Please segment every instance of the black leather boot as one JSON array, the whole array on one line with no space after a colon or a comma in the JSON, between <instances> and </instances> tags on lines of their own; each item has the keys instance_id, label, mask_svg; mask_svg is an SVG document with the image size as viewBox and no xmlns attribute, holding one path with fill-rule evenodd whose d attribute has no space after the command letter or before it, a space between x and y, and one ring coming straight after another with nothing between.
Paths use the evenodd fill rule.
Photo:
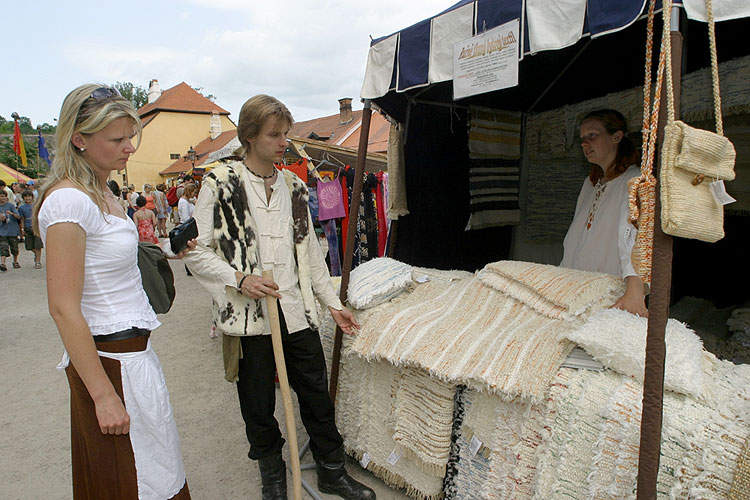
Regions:
<instances>
[{"instance_id":1,"label":"black leather boot","mask_svg":"<svg viewBox=\"0 0 750 500\"><path fill-rule=\"evenodd\" d=\"M328 455L321 460L316 460L316 467L318 478L318 489L323 493L330 494L334 494L348 500L375 500L376 496L373 490L350 477L344 468L344 453L343 448L339 448Z\"/></svg>"},{"instance_id":2,"label":"black leather boot","mask_svg":"<svg viewBox=\"0 0 750 500\"><path fill-rule=\"evenodd\" d=\"M262 500L287 500L286 467L281 452L258 460L258 465L260 470L262 486Z\"/></svg>"}]
</instances>

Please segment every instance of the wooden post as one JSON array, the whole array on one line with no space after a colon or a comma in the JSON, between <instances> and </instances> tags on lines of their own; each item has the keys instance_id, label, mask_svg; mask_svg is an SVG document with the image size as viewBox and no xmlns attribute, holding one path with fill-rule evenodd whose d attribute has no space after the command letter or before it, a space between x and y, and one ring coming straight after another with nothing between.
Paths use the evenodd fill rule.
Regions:
<instances>
[{"instance_id":1,"label":"wooden post","mask_svg":"<svg viewBox=\"0 0 750 500\"><path fill-rule=\"evenodd\" d=\"M657 496L657 483L659 468L663 410L663 386L666 348L664 339L669 310L671 290L673 245L672 237L663 232L661 224L660 185L657 181L652 266L652 284L649 302L649 314L646 344L643 400L637 484L637 500L655 500ZM672 63L664 69L672 73L676 119L679 117L682 48L683 36L679 31L671 31ZM662 105L660 109L658 137L657 143L661 146L666 118L666 90L662 88ZM678 29L678 24L672 21L673 30ZM655 167L655 174L658 178L658 161Z\"/></svg>"},{"instance_id":2,"label":"wooden post","mask_svg":"<svg viewBox=\"0 0 750 500\"><path fill-rule=\"evenodd\" d=\"M371 119L371 100L365 99L364 104L357 159L355 167L355 175L349 212L349 222L340 289L340 300L344 305L346 301L350 274L352 266L357 223L364 177ZM337 325L335 332L329 390L330 399L335 403L337 391L341 349L343 332Z\"/></svg>"},{"instance_id":3,"label":"wooden post","mask_svg":"<svg viewBox=\"0 0 750 500\"><path fill-rule=\"evenodd\" d=\"M290 452L293 486L293 496L295 500L301 500L302 496L301 475L298 444L297 439L295 419L283 350L277 300L275 296L265 295L269 318L275 363L283 402ZM273 280L273 270L263 271L263 277Z\"/></svg>"}]
</instances>

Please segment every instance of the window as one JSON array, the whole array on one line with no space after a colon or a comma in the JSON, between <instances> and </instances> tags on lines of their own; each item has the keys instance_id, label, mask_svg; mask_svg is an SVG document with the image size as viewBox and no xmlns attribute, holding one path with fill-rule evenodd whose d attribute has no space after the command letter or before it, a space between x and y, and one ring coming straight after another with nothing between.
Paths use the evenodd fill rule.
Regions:
<instances>
[{"instance_id":1,"label":"window","mask_svg":"<svg viewBox=\"0 0 750 500\"><path fill-rule=\"evenodd\" d=\"M180 158L180 154L178 153L171 153L170 155L170 159L173 160L179 160Z\"/></svg>"}]
</instances>

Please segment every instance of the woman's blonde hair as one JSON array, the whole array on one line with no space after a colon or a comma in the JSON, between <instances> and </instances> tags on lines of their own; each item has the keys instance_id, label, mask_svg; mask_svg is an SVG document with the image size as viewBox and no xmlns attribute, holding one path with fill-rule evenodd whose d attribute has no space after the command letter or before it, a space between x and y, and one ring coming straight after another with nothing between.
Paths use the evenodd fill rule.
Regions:
<instances>
[{"instance_id":1,"label":"woman's blonde hair","mask_svg":"<svg viewBox=\"0 0 750 500\"><path fill-rule=\"evenodd\" d=\"M293 118L287 107L277 99L271 96L261 94L248 99L242 106L239 116L237 128L237 135L242 147L237 152L240 157L250 152L251 147L249 139L257 136L266 120L270 116L276 116L280 125L291 127L294 122Z\"/></svg>"},{"instance_id":2,"label":"woman's blonde hair","mask_svg":"<svg viewBox=\"0 0 750 500\"><path fill-rule=\"evenodd\" d=\"M133 121L137 138L135 148L139 147L142 131L142 125L136 111L131 102L121 96L114 89L98 84L84 84L70 92L65 98L60 112L56 133L57 151L49 172L39 193L39 201L35 206L33 217L34 232L38 235L38 212L45 199L49 189L62 180L67 180L89 195L105 214L106 202L103 196L101 186L84 154L73 145L72 140L74 133L80 133L86 135L101 131L114 121L121 118L129 118ZM104 96L100 98L93 96L102 89Z\"/></svg>"}]
</instances>

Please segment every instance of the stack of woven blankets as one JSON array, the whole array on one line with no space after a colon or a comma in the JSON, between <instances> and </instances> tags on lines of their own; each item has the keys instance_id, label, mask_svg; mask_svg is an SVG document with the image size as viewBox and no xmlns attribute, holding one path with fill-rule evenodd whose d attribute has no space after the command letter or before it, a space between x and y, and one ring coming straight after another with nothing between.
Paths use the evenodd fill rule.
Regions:
<instances>
[{"instance_id":1,"label":"stack of woven blankets","mask_svg":"<svg viewBox=\"0 0 750 500\"><path fill-rule=\"evenodd\" d=\"M490 264L476 274L413 268L389 259L375 259L356 268L348 291L362 329L358 336L344 338L337 401L337 422L349 453L385 482L420 500L447 498L488 499L602 499L635 497L639 441L646 320L608 308L624 292L621 278L531 263L506 261ZM658 498L750 499L750 366L720 361L704 350L698 337L684 325L670 319L666 334L667 348L662 445L658 486ZM577 344L605 366L602 372L560 367ZM330 318L321 331L324 344L330 345L333 330Z\"/></svg>"}]
</instances>

